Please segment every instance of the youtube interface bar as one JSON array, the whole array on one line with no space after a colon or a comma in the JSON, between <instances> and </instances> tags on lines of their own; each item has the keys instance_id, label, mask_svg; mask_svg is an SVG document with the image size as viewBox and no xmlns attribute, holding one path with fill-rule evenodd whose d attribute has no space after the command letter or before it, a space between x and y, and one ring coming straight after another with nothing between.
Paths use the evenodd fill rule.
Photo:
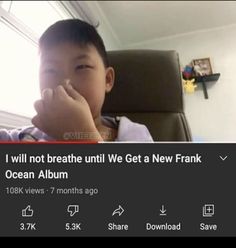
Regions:
<instances>
[{"instance_id":1,"label":"youtube interface bar","mask_svg":"<svg viewBox=\"0 0 236 248\"><path fill-rule=\"evenodd\" d=\"M235 222L236 218L236 199L235 195L236 183L235 177L236 173L236 144L232 143L115 143L84 144L38 143L0 143L0 237L28 237L33 236L44 237L89 237L130 236L134 237L189 236L236 236Z\"/></svg>"}]
</instances>

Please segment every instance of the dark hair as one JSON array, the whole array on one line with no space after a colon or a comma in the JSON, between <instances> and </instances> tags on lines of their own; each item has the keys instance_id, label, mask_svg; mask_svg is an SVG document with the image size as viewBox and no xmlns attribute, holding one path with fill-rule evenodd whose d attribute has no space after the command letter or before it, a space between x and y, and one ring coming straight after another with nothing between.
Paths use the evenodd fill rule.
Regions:
<instances>
[{"instance_id":1,"label":"dark hair","mask_svg":"<svg viewBox=\"0 0 236 248\"><path fill-rule=\"evenodd\" d=\"M102 39L95 28L95 27L81 20L77 19L69 19L63 20L57 22L49 27L42 35L39 40L39 52L46 48L47 49L62 42L72 42L76 44L83 45L94 45L97 50L103 61L105 67L109 66L106 50Z\"/></svg>"}]
</instances>

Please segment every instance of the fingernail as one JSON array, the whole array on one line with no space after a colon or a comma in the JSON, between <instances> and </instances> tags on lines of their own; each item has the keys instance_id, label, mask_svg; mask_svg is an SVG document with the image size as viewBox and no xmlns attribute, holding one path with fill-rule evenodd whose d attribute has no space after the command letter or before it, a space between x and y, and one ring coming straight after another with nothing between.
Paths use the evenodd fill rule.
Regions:
<instances>
[{"instance_id":1,"label":"fingernail","mask_svg":"<svg viewBox=\"0 0 236 248\"><path fill-rule=\"evenodd\" d=\"M70 81L70 79L65 79L64 81L66 85L69 85Z\"/></svg>"}]
</instances>

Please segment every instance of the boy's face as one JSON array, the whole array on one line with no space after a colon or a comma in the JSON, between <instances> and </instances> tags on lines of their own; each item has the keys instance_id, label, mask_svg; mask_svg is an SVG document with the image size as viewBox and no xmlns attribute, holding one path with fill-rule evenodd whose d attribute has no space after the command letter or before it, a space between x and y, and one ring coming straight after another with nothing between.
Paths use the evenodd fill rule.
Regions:
<instances>
[{"instance_id":1,"label":"boy's face","mask_svg":"<svg viewBox=\"0 0 236 248\"><path fill-rule=\"evenodd\" d=\"M89 105L92 115L94 119L99 118L101 113L101 109L104 101L105 93L110 91L112 89L114 80L114 71L111 67L105 68L101 57L93 45L82 46L71 43L61 43L47 50L41 51L40 75L39 76L41 93L44 88L49 88L53 89L64 82L69 79L74 89L80 93L85 98Z\"/></svg>"}]
</instances>

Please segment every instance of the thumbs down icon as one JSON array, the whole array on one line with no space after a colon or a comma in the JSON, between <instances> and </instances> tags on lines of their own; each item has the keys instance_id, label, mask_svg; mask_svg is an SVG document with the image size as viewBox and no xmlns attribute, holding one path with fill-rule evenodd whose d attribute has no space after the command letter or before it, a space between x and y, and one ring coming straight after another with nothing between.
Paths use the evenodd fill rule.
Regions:
<instances>
[{"instance_id":1,"label":"thumbs down icon","mask_svg":"<svg viewBox=\"0 0 236 248\"><path fill-rule=\"evenodd\" d=\"M68 211L70 213L70 217L72 217L77 213L79 212L79 205L69 205L67 209L67 213Z\"/></svg>"}]
</instances>

